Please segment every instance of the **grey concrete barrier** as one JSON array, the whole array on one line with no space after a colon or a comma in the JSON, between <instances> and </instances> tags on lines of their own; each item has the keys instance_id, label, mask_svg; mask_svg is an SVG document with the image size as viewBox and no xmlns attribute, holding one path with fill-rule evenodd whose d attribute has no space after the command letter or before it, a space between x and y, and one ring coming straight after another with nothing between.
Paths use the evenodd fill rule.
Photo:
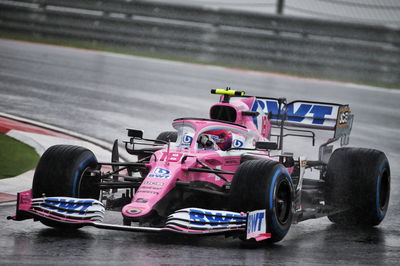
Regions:
<instances>
[{"instance_id":1,"label":"grey concrete barrier","mask_svg":"<svg viewBox=\"0 0 400 266\"><path fill-rule=\"evenodd\" d=\"M184 5L176 5L163 2L137 0L133 1L123 0L38 0L4 1L0 0L0 31L30 35L92 42L142 52L182 59L235 66L261 69L368 82L378 82L390 85L400 85L400 29L384 26L328 21L272 15L234 10L214 9Z\"/></svg>"}]
</instances>

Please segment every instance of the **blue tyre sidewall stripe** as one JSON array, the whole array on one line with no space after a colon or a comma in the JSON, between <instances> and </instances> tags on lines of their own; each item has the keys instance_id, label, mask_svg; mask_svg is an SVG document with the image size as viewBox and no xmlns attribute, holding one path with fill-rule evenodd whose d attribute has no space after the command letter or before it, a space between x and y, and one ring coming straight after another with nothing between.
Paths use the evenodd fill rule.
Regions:
<instances>
[{"instance_id":1,"label":"blue tyre sidewall stripe","mask_svg":"<svg viewBox=\"0 0 400 266\"><path fill-rule=\"evenodd\" d=\"M278 177L279 176L282 174L287 178L290 183L292 183L290 175L287 172L287 171L282 168L281 168L277 171L276 171L272 179L271 186L270 184L269 199L269 210L271 214L273 211L273 199L275 187L275 184ZM271 218L271 225L277 233L281 236L285 234L285 232L281 231L275 216L274 216L272 217Z\"/></svg>"},{"instance_id":2,"label":"blue tyre sidewall stripe","mask_svg":"<svg viewBox=\"0 0 400 266\"><path fill-rule=\"evenodd\" d=\"M80 163L80 164L77 171L75 172L73 180L72 193L73 197L78 197L78 190L77 192L78 187L78 183L80 179L79 177L81 176L83 170L89 165L90 161L95 161L95 159L92 155L91 157L89 157Z\"/></svg>"},{"instance_id":3,"label":"blue tyre sidewall stripe","mask_svg":"<svg viewBox=\"0 0 400 266\"><path fill-rule=\"evenodd\" d=\"M379 218L380 219L381 219L385 216L385 212L382 211L380 207L380 189L384 167L387 162L385 159L381 164L379 168L379 175L377 178L376 196L376 213Z\"/></svg>"}]
</instances>

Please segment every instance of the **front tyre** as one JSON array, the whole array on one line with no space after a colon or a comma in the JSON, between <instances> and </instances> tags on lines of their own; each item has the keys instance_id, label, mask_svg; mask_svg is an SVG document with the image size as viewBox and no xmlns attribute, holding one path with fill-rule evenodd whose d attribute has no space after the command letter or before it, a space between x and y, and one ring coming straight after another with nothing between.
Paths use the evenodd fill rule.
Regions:
<instances>
[{"instance_id":1,"label":"front tyre","mask_svg":"<svg viewBox=\"0 0 400 266\"><path fill-rule=\"evenodd\" d=\"M327 217L333 222L342 225L350 225L373 226L380 224L384 218L388 209L390 193L390 167L387 158L383 152L374 149L356 148L339 148L333 153L328 164L326 178L326 204L340 211Z\"/></svg>"},{"instance_id":2,"label":"front tyre","mask_svg":"<svg viewBox=\"0 0 400 266\"><path fill-rule=\"evenodd\" d=\"M98 181L89 174L89 169L95 169L97 166L97 160L94 154L89 150L83 147L67 145L55 145L46 150L40 159L33 178L32 192L33 198L57 196L63 196L79 198L89 198L98 199L100 192Z\"/></svg>"},{"instance_id":3,"label":"front tyre","mask_svg":"<svg viewBox=\"0 0 400 266\"><path fill-rule=\"evenodd\" d=\"M47 149L40 159L34 175L32 187L32 194L33 198L58 196L62 196L80 198L89 198L98 199L100 192L98 182L90 175L88 170L96 168L98 164L95 155L89 150L79 146L63 145L56 145ZM71 225L53 221L43 220L42 223L48 226L66 230L74 230L80 228L80 225Z\"/></svg>"},{"instance_id":4,"label":"front tyre","mask_svg":"<svg viewBox=\"0 0 400 266\"><path fill-rule=\"evenodd\" d=\"M283 239L289 230L292 222L293 214L292 208L293 198L293 184L290 176L282 164L276 161L264 160L250 160L241 164L233 177L230 194L230 210L240 212L246 212L263 209L267 209L267 231L271 233L271 239L267 239L266 242L277 242Z\"/></svg>"}]
</instances>

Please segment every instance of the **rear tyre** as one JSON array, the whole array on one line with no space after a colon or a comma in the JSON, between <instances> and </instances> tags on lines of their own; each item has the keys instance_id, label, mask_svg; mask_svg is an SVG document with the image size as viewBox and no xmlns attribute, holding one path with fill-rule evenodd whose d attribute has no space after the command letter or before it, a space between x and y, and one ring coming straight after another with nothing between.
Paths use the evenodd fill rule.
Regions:
<instances>
[{"instance_id":1,"label":"rear tyre","mask_svg":"<svg viewBox=\"0 0 400 266\"><path fill-rule=\"evenodd\" d=\"M157 136L155 144L164 144L164 142L176 142L177 138L177 132L175 131L164 131L166 132L162 132ZM150 158L152 154L153 153L146 153L142 154L139 154L138 157L138 161L148 161ZM142 177L146 177L148 175L149 171L148 169L141 169L139 172ZM157 142L157 140L161 140L163 142Z\"/></svg>"},{"instance_id":2,"label":"rear tyre","mask_svg":"<svg viewBox=\"0 0 400 266\"><path fill-rule=\"evenodd\" d=\"M176 142L177 140L177 132L175 131L164 131L166 132L162 132L157 136L156 140L159 140L169 142Z\"/></svg>"},{"instance_id":3,"label":"rear tyre","mask_svg":"<svg viewBox=\"0 0 400 266\"><path fill-rule=\"evenodd\" d=\"M276 161L264 160L250 160L241 164L233 177L230 194L230 208L232 211L245 212L263 209L267 209L267 231L271 233L271 238L264 241L266 242L277 242L282 240L289 230L292 222L293 214L292 208L293 198L293 187L291 178L282 164Z\"/></svg>"},{"instance_id":4,"label":"rear tyre","mask_svg":"<svg viewBox=\"0 0 400 266\"><path fill-rule=\"evenodd\" d=\"M375 149L355 148L339 148L333 153L328 163L326 179L326 204L333 207L340 212L327 216L331 221L338 224L343 225L375 226L381 223L385 216L388 208L390 193L390 169L388 161L384 153Z\"/></svg>"},{"instance_id":5,"label":"rear tyre","mask_svg":"<svg viewBox=\"0 0 400 266\"><path fill-rule=\"evenodd\" d=\"M32 194L33 198L43 197L62 196L80 198L89 198L98 199L100 192L98 181L88 173L88 169L95 169L97 166L97 160L94 154L89 150L82 147L66 145L56 145L47 149L40 159L34 175L32 187ZM78 228L81 226L73 226L50 222L42 222L51 227L73 228Z\"/></svg>"},{"instance_id":6,"label":"rear tyre","mask_svg":"<svg viewBox=\"0 0 400 266\"><path fill-rule=\"evenodd\" d=\"M164 142L176 142L177 138L177 132L175 131L164 131L166 132L162 132L157 136L155 143L158 144L164 144ZM138 155L138 160L141 161L145 160L151 157L152 154L150 153L143 153ZM157 140L159 140L163 142L158 142Z\"/></svg>"}]
</instances>

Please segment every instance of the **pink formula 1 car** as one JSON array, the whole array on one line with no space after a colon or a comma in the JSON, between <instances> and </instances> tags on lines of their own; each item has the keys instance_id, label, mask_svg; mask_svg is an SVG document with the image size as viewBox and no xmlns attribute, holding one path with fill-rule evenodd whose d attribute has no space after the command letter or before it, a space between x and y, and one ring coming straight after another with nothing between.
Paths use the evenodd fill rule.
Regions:
<instances>
[{"instance_id":1,"label":"pink formula 1 car","mask_svg":"<svg viewBox=\"0 0 400 266\"><path fill-rule=\"evenodd\" d=\"M117 140L114 144L111 162L98 162L92 152L82 147L59 145L51 147L43 154L36 169L32 190L19 193L16 215L8 218L15 220L34 218L49 226L68 229L89 226L108 229L153 232L173 232L187 234L222 234L238 237L245 241L257 241L274 242L282 240L292 224L308 219L326 216L334 223L348 225L378 225L383 219L387 211L390 191L390 170L388 160L383 152L371 149L341 147L334 150L334 143L342 146L348 144L353 118L348 105L321 102L297 101L287 103L285 99L245 96L243 92L227 90L211 90L215 94L220 94L220 101L210 108L210 118L180 118L173 121L174 131L161 133L156 140L144 139L142 131L128 129L130 140L124 143L127 152L138 157L137 162L120 162ZM304 157L294 158L293 154L282 152L284 138L292 136L311 138L314 144L315 133L321 130L333 131L333 136L320 146L318 158L309 161ZM123 225L104 223L105 210L121 210L123 219ZM307 167L321 172L318 178L304 178Z\"/></svg>"}]
</instances>

